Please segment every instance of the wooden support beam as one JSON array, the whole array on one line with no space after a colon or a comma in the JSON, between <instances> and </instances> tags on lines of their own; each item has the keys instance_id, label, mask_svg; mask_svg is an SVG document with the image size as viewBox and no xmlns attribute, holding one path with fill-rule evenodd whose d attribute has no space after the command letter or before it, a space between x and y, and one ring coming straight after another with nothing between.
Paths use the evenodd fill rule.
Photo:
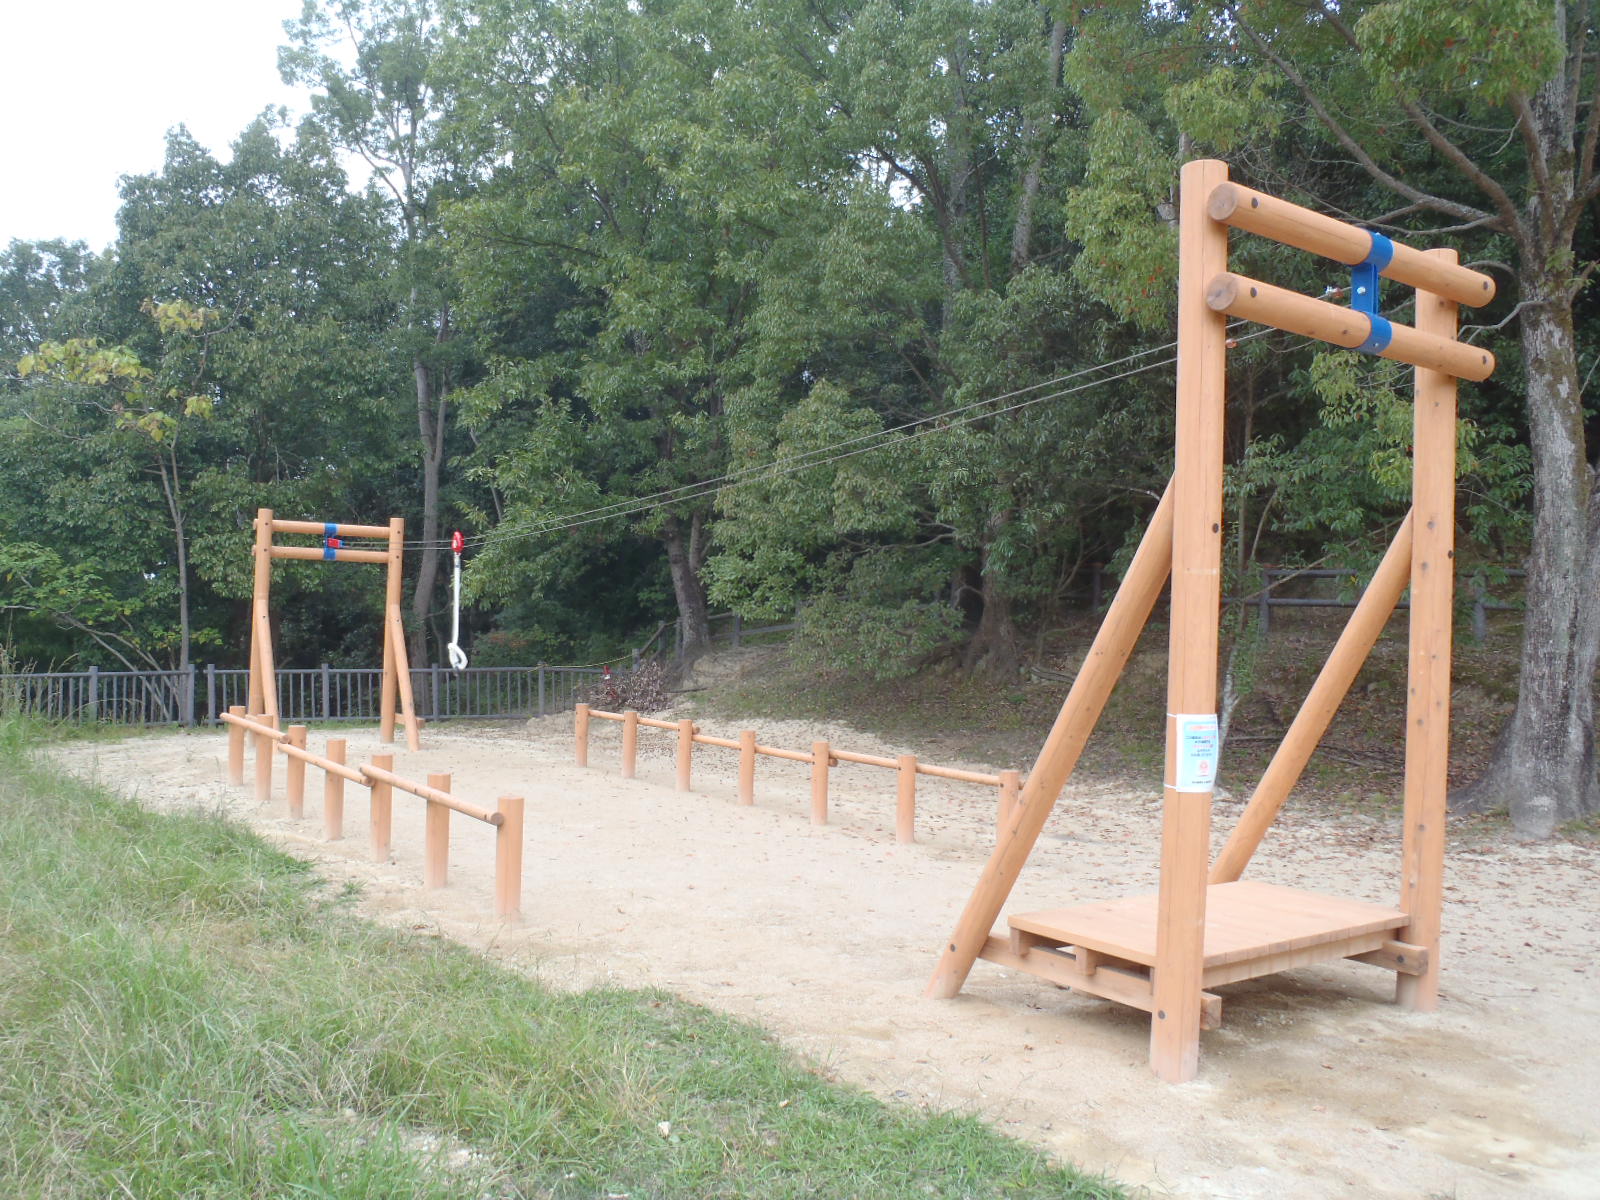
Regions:
<instances>
[{"instance_id":1,"label":"wooden support beam","mask_svg":"<svg viewBox=\"0 0 1600 1200\"><path fill-rule=\"evenodd\" d=\"M447 882L451 807L430 798L425 803L424 872L424 887L429 888L443 888ZM428 788L447 794L451 791L451 775L447 773L429 773Z\"/></svg>"},{"instance_id":2,"label":"wooden support beam","mask_svg":"<svg viewBox=\"0 0 1600 1200\"><path fill-rule=\"evenodd\" d=\"M1027 775L1012 822L1003 833L939 958L925 993L929 998L950 998L959 993L1085 745L1167 579L1171 563L1173 516L1172 489L1169 485L1156 510L1032 770Z\"/></svg>"},{"instance_id":3,"label":"wooden support beam","mask_svg":"<svg viewBox=\"0 0 1600 1200\"><path fill-rule=\"evenodd\" d=\"M329 552L317 547L289 546L272 546L269 551L269 558L276 560L360 562L365 563L385 563L389 561L389 553L385 551L340 548Z\"/></svg>"},{"instance_id":4,"label":"wooden support beam","mask_svg":"<svg viewBox=\"0 0 1600 1200\"><path fill-rule=\"evenodd\" d=\"M1378 950L1349 956L1351 960L1381 967L1395 972L1399 975L1422 975L1426 973L1432 958L1427 948L1395 940L1386 941Z\"/></svg>"},{"instance_id":5,"label":"wooden support beam","mask_svg":"<svg viewBox=\"0 0 1600 1200\"><path fill-rule=\"evenodd\" d=\"M1429 955L1422 974L1397 976L1397 1000L1415 1011L1435 1011L1438 1003L1439 967L1438 951L1441 925L1450 724L1457 405L1457 380L1442 372L1419 368L1415 376L1413 475L1414 540L1412 561L1402 860L1399 908L1410 916L1410 925L1397 932L1397 940L1421 946ZM1457 305L1444 297L1419 291L1416 297L1418 327L1440 338L1454 338L1457 332ZM1456 263L1456 251L1440 249L1430 253L1442 263Z\"/></svg>"},{"instance_id":6,"label":"wooden support beam","mask_svg":"<svg viewBox=\"0 0 1600 1200\"><path fill-rule=\"evenodd\" d=\"M419 749L419 724L417 718L402 616L399 603L388 605L387 618L388 640L392 646L392 659L398 695L401 718L406 728L408 749L414 752ZM391 735L387 740L392 740L392 729L393 719L391 714Z\"/></svg>"},{"instance_id":7,"label":"wooden support beam","mask_svg":"<svg viewBox=\"0 0 1600 1200\"><path fill-rule=\"evenodd\" d=\"M816 825L826 825L828 821L828 793L829 771L831 760L828 743L820 740L813 743L811 759L811 824Z\"/></svg>"},{"instance_id":8,"label":"wooden support beam","mask_svg":"<svg viewBox=\"0 0 1600 1200\"><path fill-rule=\"evenodd\" d=\"M1369 231L1229 181L1216 187L1207 200L1207 213L1216 221L1352 266L1365 261L1374 243ZM1392 242L1393 254L1387 266L1379 272L1382 277L1451 298L1469 306L1484 306L1494 298L1496 287L1492 277L1398 242Z\"/></svg>"},{"instance_id":9,"label":"wooden support beam","mask_svg":"<svg viewBox=\"0 0 1600 1200\"><path fill-rule=\"evenodd\" d=\"M244 782L244 754L245 730L241 725L228 723L228 754L227 777L230 784L239 785ZM240 705L229 706L228 713L236 717L244 717L247 707Z\"/></svg>"},{"instance_id":10,"label":"wooden support beam","mask_svg":"<svg viewBox=\"0 0 1600 1200\"><path fill-rule=\"evenodd\" d=\"M756 758L757 736L755 730L741 730L739 737L738 804L753 806Z\"/></svg>"},{"instance_id":11,"label":"wooden support beam","mask_svg":"<svg viewBox=\"0 0 1600 1200\"><path fill-rule=\"evenodd\" d=\"M393 743L399 683L395 650L396 640L388 618L391 611L398 613L403 597L403 580L402 565L404 530L403 518L392 518L388 532L389 542L385 589L382 683L380 693L380 740L386 743Z\"/></svg>"},{"instance_id":12,"label":"wooden support beam","mask_svg":"<svg viewBox=\"0 0 1600 1200\"><path fill-rule=\"evenodd\" d=\"M384 526L317 522L313 521L273 519L270 524L273 532L310 535L322 537L330 536L381 539L387 539L390 535L390 527Z\"/></svg>"},{"instance_id":13,"label":"wooden support beam","mask_svg":"<svg viewBox=\"0 0 1600 1200\"><path fill-rule=\"evenodd\" d=\"M695 729L693 720L685 718L677 722L678 737L676 751L676 786L678 791L687 792L691 790L691 776Z\"/></svg>"},{"instance_id":14,"label":"wooden support beam","mask_svg":"<svg viewBox=\"0 0 1600 1200\"><path fill-rule=\"evenodd\" d=\"M324 827L326 840L337 840L343 836L344 798L345 775L332 770L324 772ZM326 757L331 762L341 765L346 764L347 744L346 738L329 738L326 748Z\"/></svg>"},{"instance_id":15,"label":"wooden support beam","mask_svg":"<svg viewBox=\"0 0 1600 1200\"><path fill-rule=\"evenodd\" d=\"M299 756L289 755L285 765L285 788L289 817L296 820L303 819L306 766L305 760ZM291 724L287 731L286 745L303 751L306 746L308 726Z\"/></svg>"},{"instance_id":16,"label":"wooden support beam","mask_svg":"<svg viewBox=\"0 0 1600 1200\"><path fill-rule=\"evenodd\" d=\"M501 796L497 802L497 812L502 818L496 829L495 910L498 917L509 917L519 914L523 863L525 809L524 798L520 796Z\"/></svg>"},{"instance_id":17,"label":"wooden support beam","mask_svg":"<svg viewBox=\"0 0 1600 1200\"><path fill-rule=\"evenodd\" d=\"M1410 576L1412 549L1412 517L1409 511L1372 579L1359 600L1337 642L1211 870L1211 883L1230 882L1239 879L1305 768L1408 585Z\"/></svg>"},{"instance_id":18,"label":"wooden support beam","mask_svg":"<svg viewBox=\"0 0 1600 1200\"><path fill-rule=\"evenodd\" d=\"M1216 272L1210 279L1205 299L1213 311L1257 322L1350 349L1361 347L1371 335L1372 320L1364 313L1235 274ZM1392 338L1377 356L1475 381L1485 380L1495 369L1495 358L1488 350L1419 328L1391 322Z\"/></svg>"},{"instance_id":19,"label":"wooden support beam","mask_svg":"<svg viewBox=\"0 0 1600 1200\"><path fill-rule=\"evenodd\" d=\"M589 704L577 703L574 709L575 765L586 768L588 764L590 709Z\"/></svg>"},{"instance_id":20,"label":"wooden support beam","mask_svg":"<svg viewBox=\"0 0 1600 1200\"><path fill-rule=\"evenodd\" d=\"M620 774L623 779L635 778L636 769L639 717L638 711L630 709L624 711L623 720Z\"/></svg>"},{"instance_id":21,"label":"wooden support beam","mask_svg":"<svg viewBox=\"0 0 1600 1200\"><path fill-rule=\"evenodd\" d=\"M1016 949L1007 938L989 936L983 944L981 958L1034 975L1058 986L1108 999L1148 1012L1154 1011L1155 999L1150 978L1140 971L1116 965L1098 964L1092 972L1085 972L1075 958L1081 950L1057 950L1029 944ZM1209 992L1199 992L1200 1027L1207 1029L1220 1028L1222 1009L1221 997Z\"/></svg>"},{"instance_id":22,"label":"wooden support beam","mask_svg":"<svg viewBox=\"0 0 1600 1200\"><path fill-rule=\"evenodd\" d=\"M392 823L392 788L386 777L392 771L394 759L392 754L374 755L371 765L378 770L371 779L369 817L372 856L375 862L384 863L389 861Z\"/></svg>"},{"instance_id":23,"label":"wooden support beam","mask_svg":"<svg viewBox=\"0 0 1600 1200\"><path fill-rule=\"evenodd\" d=\"M910 844L915 842L915 818L917 775L917 761L914 755L900 755L898 762L898 780L896 818L896 839L903 844Z\"/></svg>"},{"instance_id":24,"label":"wooden support beam","mask_svg":"<svg viewBox=\"0 0 1600 1200\"><path fill-rule=\"evenodd\" d=\"M1206 283L1227 270L1228 230L1206 215L1206 197L1227 178L1227 165L1214 159L1186 163L1181 174L1175 497L1164 805L1151 1041L1151 1068L1167 1083L1192 1079L1198 1070L1206 890L1215 757L1225 415L1226 326L1223 314L1207 304ZM1198 748L1210 731L1209 763Z\"/></svg>"}]
</instances>

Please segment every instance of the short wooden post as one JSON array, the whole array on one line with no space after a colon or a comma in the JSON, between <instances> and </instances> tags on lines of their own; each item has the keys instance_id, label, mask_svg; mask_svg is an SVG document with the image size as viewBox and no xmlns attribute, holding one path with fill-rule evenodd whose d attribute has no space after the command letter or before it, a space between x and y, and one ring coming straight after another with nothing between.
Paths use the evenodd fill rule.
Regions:
<instances>
[{"instance_id":1,"label":"short wooden post","mask_svg":"<svg viewBox=\"0 0 1600 1200\"><path fill-rule=\"evenodd\" d=\"M1013 769L1000 772L998 815L997 820L997 837L1007 828L1014 815L1014 811L1020 797L1021 787L1020 771Z\"/></svg>"},{"instance_id":2,"label":"short wooden post","mask_svg":"<svg viewBox=\"0 0 1600 1200\"><path fill-rule=\"evenodd\" d=\"M898 784L896 818L896 839L903 844L912 844L915 840L915 821L917 761L915 756L907 754L898 757Z\"/></svg>"},{"instance_id":3,"label":"short wooden post","mask_svg":"<svg viewBox=\"0 0 1600 1200\"><path fill-rule=\"evenodd\" d=\"M830 757L828 741L818 741L813 742L813 752L811 776L811 822L815 825L826 825L828 821L828 784Z\"/></svg>"},{"instance_id":4,"label":"short wooden post","mask_svg":"<svg viewBox=\"0 0 1600 1200\"><path fill-rule=\"evenodd\" d=\"M306 766L306 760L287 754L285 768L285 786L290 819L303 819ZM306 748L308 728L304 725L289 725L287 739L288 745L302 749Z\"/></svg>"},{"instance_id":5,"label":"short wooden post","mask_svg":"<svg viewBox=\"0 0 1600 1200\"><path fill-rule=\"evenodd\" d=\"M328 770L325 774L324 801L324 814L325 836L327 840L336 840L342 837L342 830L344 810L344 776ZM343 765L346 761L347 743L345 738L329 738L325 756L332 762Z\"/></svg>"},{"instance_id":6,"label":"short wooden post","mask_svg":"<svg viewBox=\"0 0 1600 1200\"><path fill-rule=\"evenodd\" d=\"M691 777L694 730L693 719L679 719L677 727L678 733L676 760L676 785L678 791L686 792L691 790Z\"/></svg>"},{"instance_id":7,"label":"short wooden post","mask_svg":"<svg viewBox=\"0 0 1600 1200\"><path fill-rule=\"evenodd\" d=\"M624 712L621 759L621 778L630 779L635 778L636 766L639 713L630 709Z\"/></svg>"},{"instance_id":8,"label":"short wooden post","mask_svg":"<svg viewBox=\"0 0 1600 1200\"><path fill-rule=\"evenodd\" d=\"M584 767L588 766L588 746L590 715L590 705L579 703L574 706L575 762L577 766Z\"/></svg>"},{"instance_id":9,"label":"short wooden post","mask_svg":"<svg viewBox=\"0 0 1600 1200\"><path fill-rule=\"evenodd\" d=\"M497 808L504 819L496 831L496 862L495 893L496 915L503 917L517 915L520 911L525 809L524 797L518 796L503 796L498 799Z\"/></svg>"},{"instance_id":10,"label":"short wooden post","mask_svg":"<svg viewBox=\"0 0 1600 1200\"><path fill-rule=\"evenodd\" d=\"M263 734L255 734L255 800L258 805L265 805L270 801L271 791L273 758L276 752L275 739ZM278 720L276 716L258 714L253 718L276 729Z\"/></svg>"},{"instance_id":11,"label":"short wooden post","mask_svg":"<svg viewBox=\"0 0 1600 1200\"><path fill-rule=\"evenodd\" d=\"M245 731L240 725L229 723L228 728L229 747L228 752L228 782L236 785L244 783L244 765ZM229 714L239 718L245 715L245 707L241 705L233 705L228 708Z\"/></svg>"},{"instance_id":12,"label":"short wooden post","mask_svg":"<svg viewBox=\"0 0 1600 1200\"><path fill-rule=\"evenodd\" d=\"M392 786L383 780L372 779L370 789L370 828L373 860L379 862L389 861L392 815ZM385 771L393 771L394 758L392 754L373 755L372 766Z\"/></svg>"},{"instance_id":13,"label":"short wooden post","mask_svg":"<svg viewBox=\"0 0 1600 1200\"><path fill-rule=\"evenodd\" d=\"M447 877L451 810L445 805L430 798L425 801L424 887L443 888ZM428 787L447 793L451 791L451 775L447 773L429 773Z\"/></svg>"},{"instance_id":14,"label":"short wooden post","mask_svg":"<svg viewBox=\"0 0 1600 1200\"><path fill-rule=\"evenodd\" d=\"M742 730L739 735L740 755L738 777L738 803L742 805L754 805L754 789L757 736L755 730Z\"/></svg>"}]
</instances>

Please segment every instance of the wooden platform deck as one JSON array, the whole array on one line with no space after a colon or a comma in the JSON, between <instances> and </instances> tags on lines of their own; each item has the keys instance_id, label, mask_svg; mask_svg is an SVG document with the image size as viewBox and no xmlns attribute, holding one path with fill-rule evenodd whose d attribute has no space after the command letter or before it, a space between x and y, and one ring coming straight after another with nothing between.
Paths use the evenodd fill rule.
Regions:
<instances>
[{"instance_id":1,"label":"wooden platform deck","mask_svg":"<svg viewBox=\"0 0 1600 1200\"><path fill-rule=\"evenodd\" d=\"M1421 948L1394 941L1394 932L1408 925L1410 918L1399 909L1256 881L1211 884L1206 893L1203 987L1207 988L1324 961L1354 958L1406 974L1418 974L1427 960ZM1009 916L1010 940L990 936L981 953L984 958L1047 978L1052 982L1149 1010L1153 1002L1149 974L1156 961L1157 897L1156 893ZM1220 1000L1207 995L1208 1027L1220 1021Z\"/></svg>"}]
</instances>

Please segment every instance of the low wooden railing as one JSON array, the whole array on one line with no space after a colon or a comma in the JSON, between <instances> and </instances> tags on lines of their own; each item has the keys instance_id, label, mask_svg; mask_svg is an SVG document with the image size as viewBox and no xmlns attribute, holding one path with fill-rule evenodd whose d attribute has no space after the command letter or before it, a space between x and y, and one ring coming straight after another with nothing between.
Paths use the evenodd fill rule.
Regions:
<instances>
[{"instance_id":1,"label":"low wooden railing","mask_svg":"<svg viewBox=\"0 0 1600 1200\"><path fill-rule=\"evenodd\" d=\"M243 706L232 706L220 719L229 726L228 781L237 785L244 782L245 741L248 734L255 742L255 799L260 805L270 802L274 753L286 756L285 792L291 819L303 819L306 766L317 766L325 772L323 816L326 839L335 840L343 835L343 787L347 780L370 790L369 821L373 859L384 863L390 857L393 791L398 789L426 801L424 836L424 886L442 888L447 882L450 814L456 811L496 829L495 915L512 916L520 912L525 802L522 796L501 796L494 811L452 795L450 774L432 773L424 785L394 773L393 754L374 755L372 763L353 767L346 763L347 739L330 737L324 755L306 749L308 727L296 724L280 731L272 719L247 716Z\"/></svg>"},{"instance_id":2,"label":"low wooden railing","mask_svg":"<svg viewBox=\"0 0 1600 1200\"><path fill-rule=\"evenodd\" d=\"M761 756L811 764L811 821L819 825L828 824L830 768L846 763L896 770L898 781L895 828L898 842L909 843L915 841L916 777L922 775L993 787L998 791L997 828L1003 828L1020 797L1023 779L1019 770L1007 770L990 774L925 763L910 754L891 757L841 750L818 739L809 752L759 744L755 730L743 730L737 739L701 733L690 718L670 721L641 716L637 711L608 712L580 703L575 706L575 759L578 766L588 766L589 721L596 719L622 723L621 777L635 777L639 727L677 732L676 783L679 791L691 791L693 747L703 745L739 751L738 802L743 805L754 804L755 761Z\"/></svg>"}]
</instances>

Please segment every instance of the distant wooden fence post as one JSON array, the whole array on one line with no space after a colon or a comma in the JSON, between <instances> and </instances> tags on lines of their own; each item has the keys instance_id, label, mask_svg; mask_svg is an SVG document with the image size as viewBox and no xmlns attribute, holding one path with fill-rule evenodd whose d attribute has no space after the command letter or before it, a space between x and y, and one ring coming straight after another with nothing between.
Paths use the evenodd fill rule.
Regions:
<instances>
[{"instance_id":1,"label":"distant wooden fence post","mask_svg":"<svg viewBox=\"0 0 1600 1200\"><path fill-rule=\"evenodd\" d=\"M303 819L306 764L304 759L289 755L285 765L285 789L290 819ZM287 728L287 745L301 749L306 749L308 726L293 723Z\"/></svg>"},{"instance_id":2,"label":"distant wooden fence post","mask_svg":"<svg viewBox=\"0 0 1600 1200\"><path fill-rule=\"evenodd\" d=\"M273 758L276 751L276 744L273 738L258 733L255 737L255 800L258 805L264 805L270 802ZM271 715L258 715L256 719L276 729L278 725L278 717Z\"/></svg>"},{"instance_id":3,"label":"distant wooden fence post","mask_svg":"<svg viewBox=\"0 0 1600 1200\"><path fill-rule=\"evenodd\" d=\"M915 842L915 818L917 763L916 756L906 754L898 757L898 783L896 821L896 840L905 845Z\"/></svg>"},{"instance_id":4,"label":"distant wooden fence post","mask_svg":"<svg viewBox=\"0 0 1600 1200\"><path fill-rule=\"evenodd\" d=\"M691 775L695 728L693 720L685 718L677 722L678 736L676 763L676 785L678 791L687 792L691 790Z\"/></svg>"},{"instance_id":5,"label":"distant wooden fence post","mask_svg":"<svg viewBox=\"0 0 1600 1200\"><path fill-rule=\"evenodd\" d=\"M244 782L245 731L241 725L229 724L228 729L229 746L228 751L228 781L232 784L238 785ZM229 706L229 713L237 717L244 717L246 708L241 705Z\"/></svg>"},{"instance_id":6,"label":"distant wooden fence post","mask_svg":"<svg viewBox=\"0 0 1600 1200\"><path fill-rule=\"evenodd\" d=\"M1021 779L1019 771L1013 769L1000 772L999 799L997 821L997 839L1008 826L1019 800L1021 792Z\"/></svg>"},{"instance_id":7,"label":"distant wooden fence post","mask_svg":"<svg viewBox=\"0 0 1600 1200\"><path fill-rule=\"evenodd\" d=\"M575 724L575 762L577 766L584 767L588 766L588 745L590 714L590 705L579 702L574 708Z\"/></svg>"},{"instance_id":8,"label":"distant wooden fence post","mask_svg":"<svg viewBox=\"0 0 1600 1200\"><path fill-rule=\"evenodd\" d=\"M370 824L373 860L379 862L387 862L389 857L392 815L392 785L381 779L371 779ZM393 771L394 758L392 754L373 755L372 765L384 771Z\"/></svg>"},{"instance_id":9,"label":"distant wooden fence post","mask_svg":"<svg viewBox=\"0 0 1600 1200\"><path fill-rule=\"evenodd\" d=\"M520 901L523 853L525 802L522 796L503 796L498 799L497 809L504 819L496 830L496 915L503 917L517 915L520 911Z\"/></svg>"},{"instance_id":10,"label":"distant wooden fence post","mask_svg":"<svg viewBox=\"0 0 1600 1200\"><path fill-rule=\"evenodd\" d=\"M344 799L344 777L335 772L325 770L324 811L325 838L330 841L339 839L342 835ZM347 743L345 738L330 738L327 743L326 756L332 762L342 764L346 763Z\"/></svg>"},{"instance_id":11,"label":"distant wooden fence post","mask_svg":"<svg viewBox=\"0 0 1600 1200\"><path fill-rule=\"evenodd\" d=\"M826 825L828 821L828 777L830 761L829 742L820 740L813 743L813 750L811 780L811 820L814 825Z\"/></svg>"},{"instance_id":12,"label":"distant wooden fence post","mask_svg":"<svg viewBox=\"0 0 1600 1200\"><path fill-rule=\"evenodd\" d=\"M451 808L430 798L425 798L424 886L428 888L443 888L447 880ZM447 773L430 773L427 781L429 787L448 793L451 789L451 775Z\"/></svg>"},{"instance_id":13,"label":"distant wooden fence post","mask_svg":"<svg viewBox=\"0 0 1600 1200\"><path fill-rule=\"evenodd\" d=\"M754 805L754 788L757 736L755 730L741 730L739 738L738 803L742 805Z\"/></svg>"},{"instance_id":14,"label":"distant wooden fence post","mask_svg":"<svg viewBox=\"0 0 1600 1200\"><path fill-rule=\"evenodd\" d=\"M621 777L625 779L635 778L636 767L639 714L636 710L629 709L624 712L622 736L621 765Z\"/></svg>"}]
</instances>

